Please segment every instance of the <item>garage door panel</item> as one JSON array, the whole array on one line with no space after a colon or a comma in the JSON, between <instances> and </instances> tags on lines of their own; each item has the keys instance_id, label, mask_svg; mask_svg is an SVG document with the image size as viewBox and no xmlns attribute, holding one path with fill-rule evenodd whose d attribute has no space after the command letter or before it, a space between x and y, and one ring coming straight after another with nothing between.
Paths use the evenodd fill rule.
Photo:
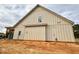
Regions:
<instances>
[{"instance_id":1,"label":"garage door panel","mask_svg":"<svg viewBox=\"0 0 79 59\"><path fill-rule=\"evenodd\" d=\"M27 40L45 40L45 27L44 26L42 27L27 27L25 31L26 31L25 38Z\"/></svg>"}]
</instances>

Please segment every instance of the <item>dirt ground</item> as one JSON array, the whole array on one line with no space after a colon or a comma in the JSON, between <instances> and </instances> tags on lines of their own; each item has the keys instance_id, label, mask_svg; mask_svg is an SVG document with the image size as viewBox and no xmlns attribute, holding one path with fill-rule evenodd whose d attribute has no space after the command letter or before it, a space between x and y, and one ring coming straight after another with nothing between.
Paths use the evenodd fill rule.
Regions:
<instances>
[{"instance_id":1,"label":"dirt ground","mask_svg":"<svg viewBox=\"0 0 79 59\"><path fill-rule=\"evenodd\" d=\"M71 43L57 42L48 42L36 41L32 41L18 40L0 40L0 54L78 54L79 52L79 44L77 43Z\"/></svg>"}]
</instances>

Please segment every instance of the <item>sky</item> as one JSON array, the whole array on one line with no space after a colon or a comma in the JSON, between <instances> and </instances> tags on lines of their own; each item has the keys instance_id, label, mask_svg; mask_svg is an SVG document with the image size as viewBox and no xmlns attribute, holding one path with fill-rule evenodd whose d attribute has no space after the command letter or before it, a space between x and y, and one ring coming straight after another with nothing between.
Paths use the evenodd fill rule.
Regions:
<instances>
[{"instance_id":1,"label":"sky","mask_svg":"<svg viewBox=\"0 0 79 59\"><path fill-rule=\"evenodd\" d=\"M0 4L0 32L5 32L6 31L5 27L12 26L14 25L25 15L33 8L37 5L34 4ZM41 5L61 15L73 21L77 24L79 24L79 4L43 4Z\"/></svg>"}]
</instances>

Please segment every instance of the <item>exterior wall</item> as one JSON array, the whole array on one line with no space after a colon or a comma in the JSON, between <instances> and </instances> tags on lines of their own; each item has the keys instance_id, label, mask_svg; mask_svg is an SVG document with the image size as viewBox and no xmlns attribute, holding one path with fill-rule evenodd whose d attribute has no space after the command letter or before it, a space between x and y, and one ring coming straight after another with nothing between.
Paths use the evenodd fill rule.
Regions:
<instances>
[{"instance_id":1,"label":"exterior wall","mask_svg":"<svg viewBox=\"0 0 79 59\"><path fill-rule=\"evenodd\" d=\"M75 41L73 33L72 26L70 23L65 20L64 20L60 17L54 14L50 13L44 9L40 7L39 7L33 11L29 16L24 19L26 20L23 20L17 27L16 25L15 31L14 38L17 37L17 31L21 30L20 28L22 28L20 27L24 28L24 25L35 24L42 24L43 23L48 24L46 31L47 29L47 37L48 41L55 41L56 37L58 40L59 41ZM42 22L40 22L42 23L38 22L38 18L41 14L42 18ZM18 30L17 29L18 27ZM24 30L22 30L22 31L23 31ZM22 37L21 36L21 38L22 38Z\"/></svg>"},{"instance_id":2,"label":"exterior wall","mask_svg":"<svg viewBox=\"0 0 79 59\"><path fill-rule=\"evenodd\" d=\"M14 35L13 39L24 39L24 30L26 30L22 27L17 28L19 27L15 28ZM19 31L21 31L21 35L19 37L18 35Z\"/></svg>"},{"instance_id":3,"label":"exterior wall","mask_svg":"<svg viewBox=\"0 0 79 59\"><path fill-rule=\"evenodd\" d=\"M47 35L48 41L56 41L55 39L57 38L57 41L64 41L69 42L74 42L75 41L72 29L72 27L68 25L53 25L51 26L47 26L50 28L47 28L47 32L48 34ZM52 38L52 39L51 40L51 38Z\"/></svg>"}]
</instances>

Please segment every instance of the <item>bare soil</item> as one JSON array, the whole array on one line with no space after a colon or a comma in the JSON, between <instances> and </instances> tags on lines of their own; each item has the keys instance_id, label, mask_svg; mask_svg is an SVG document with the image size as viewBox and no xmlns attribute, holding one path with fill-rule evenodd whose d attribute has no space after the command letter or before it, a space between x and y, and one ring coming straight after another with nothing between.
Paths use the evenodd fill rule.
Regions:
<instances>
[{"instance_id":1,"label":"bare soil","mask_svg":"<svg viewBox=\"0 0 79 59\"><path fill-rule=\"evenodd\" d=\"M58 42L47 42L37 41L33 41L19 40L0 40L0 54L79 54L79 44L77 43L72 43Z\"/></svg>"}]
</instances>

